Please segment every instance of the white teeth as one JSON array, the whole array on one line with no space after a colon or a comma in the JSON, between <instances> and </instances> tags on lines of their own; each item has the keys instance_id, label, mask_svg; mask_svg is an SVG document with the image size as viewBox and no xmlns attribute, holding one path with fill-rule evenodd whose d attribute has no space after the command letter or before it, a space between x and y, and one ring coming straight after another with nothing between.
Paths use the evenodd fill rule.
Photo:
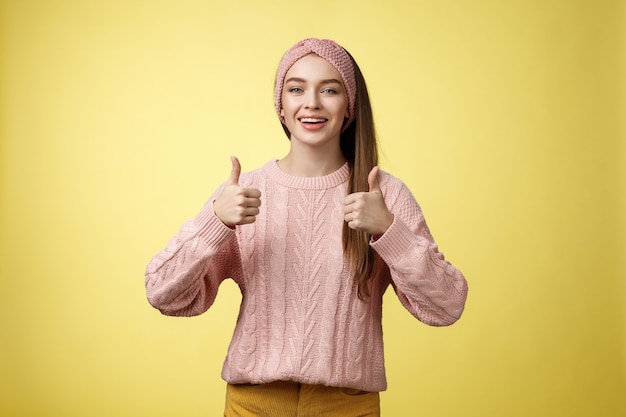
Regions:
<instances>
[{"instance_id":1,"label":"white teeth","mask_svg":"<svg viewBox=\"0 0 626 417\"><path fill-rule=\"evenodd\" d=\"M325 122L325 119L309 118L301 118L300 121L306 123L320 123Z\"/></svg>"}]
</instances>

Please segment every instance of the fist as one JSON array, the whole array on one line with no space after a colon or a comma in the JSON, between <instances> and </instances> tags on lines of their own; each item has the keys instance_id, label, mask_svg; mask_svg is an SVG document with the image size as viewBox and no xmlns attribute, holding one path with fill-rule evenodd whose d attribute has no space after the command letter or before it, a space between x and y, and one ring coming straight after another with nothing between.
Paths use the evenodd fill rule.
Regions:
<instances>
[{"instance_id":1,"label":"fist","mask_svg":"<svg viewBox=\"0 0 626 417\"><path fill-rule=\"evenodd\" d=\"M230 227L253 223L258 215L261 204L261 193L259 189L255 188L247 188L239 186L239 178L241 171L240 163L236 157L231 157L231 161L232 167L230 175L222 191L218 197L213 203L214 211L218 218L226 225Z\"/></svg>"}]
</instances>

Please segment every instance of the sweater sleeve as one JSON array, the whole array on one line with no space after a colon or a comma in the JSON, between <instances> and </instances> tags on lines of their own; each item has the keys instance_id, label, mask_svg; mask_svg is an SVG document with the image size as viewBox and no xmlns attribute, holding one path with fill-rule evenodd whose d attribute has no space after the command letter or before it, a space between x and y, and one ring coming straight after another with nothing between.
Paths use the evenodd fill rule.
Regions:
<instances>
[{"instance_id":1,"label":"sweater sleeve","mask_svg":"<svg viewBox=\"0 0 626 417\"><path fill-rule=\"evenodd\" d=\"M222 223L214 213L211 199L197 216L184 224L176 236L171 239L165 248L152 258L147 267L145 275L146 292L149 303L164 314L174 316L194 316L205 312L214 302L219 285L225 278L234 277L239 273L241 264L235 231Z\"/></svg>"},{"instance_id":2,"label":"sweater sleeve","mask_svg":"<svg viewBox=\"0 0 626 417\"><path fill-rule=\"evenodd\" d=\"M394 217L392 225L381 237L370 243L389 267L393 288L404 307L413 315L421 321L431 326L447 326L457 321L463 312L468 290L467 282L463 274L445 259L434 240L427 226L420 207L407 187L398 180L392 178L391 183L398 182L397 189L393 183L388 187L389 195L385 194L385 200Z\"/></svg>"}]
</instances>

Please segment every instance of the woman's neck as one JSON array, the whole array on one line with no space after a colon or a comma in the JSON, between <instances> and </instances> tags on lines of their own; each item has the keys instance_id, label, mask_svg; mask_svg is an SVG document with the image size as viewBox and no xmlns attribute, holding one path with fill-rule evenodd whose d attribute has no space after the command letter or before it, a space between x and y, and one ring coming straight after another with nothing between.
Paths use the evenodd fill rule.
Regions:
<instances>
[{"instance_id":1,"label":"woman's neck","mask_svg":"<svg viewBox=\"0 0 626 417\"><path fill-rule=\"evenodd\" d=\"M340 150L337 152L325 152L316 154L311 152L299 152L292 147L287 155L277 162L280 169L289 174L294 176L309 177L318 177L327 175L332 173L339 169L346 161Z\"/></svg>"}]
</instances>

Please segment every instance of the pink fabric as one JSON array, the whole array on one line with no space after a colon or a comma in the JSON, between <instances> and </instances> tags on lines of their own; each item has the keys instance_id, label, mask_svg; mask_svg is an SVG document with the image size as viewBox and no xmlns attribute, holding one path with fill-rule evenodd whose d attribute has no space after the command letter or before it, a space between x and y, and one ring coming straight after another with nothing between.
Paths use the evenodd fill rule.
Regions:
<instances>
[{"instance_id":1,"label":"pink fabric","mask_svg":"<svg viewBox=\"0 0 626 417\"><path fill-rule=\"evenodd\" d=\"M467 295L467 280L439 253L416 201L402 182L382 171L379 178L385 201L395 218L387 232L371 244L387 265L372 279L371 296L361 302L342 253L343 199L346 193L348 165L331 174L321 177L293 177L281 171L275 161L271 161L262 168L240 176L240 186L260 188L262 195L261 211L255 223L230 229L213 214L212 203L221 187L194 219L187 222L165 248L152 259L145 272L148 301L165 315L188 316L202 314L213 304L221 281L231 277L239 286L243 296L240 313L223 368L222 378L231 383L264 383L281 380L375 391L386 390L381 317L383 294L390 284L405 308L422 322L435 326L452 325L461 315Z\"/></svg>"},{"instance_id":2,"label":"pink fabric","mask_svg":"<svg viewBox=\"0 0 626 417\"><path fill-rule=\"evenodd\" d=\"M346 51L339 45L331 40L325 39L307 38L297 43L289 49L283 57L279 66L277 73L274 98L276 110L280 120L284 125L284 119L280 114L282 106L281 99L285 75L295 62L307 55L313 53L323 58L334 66L340 74L348 96L349 108L348 107L349 117L344 124L343 131L351 124L355 117L356 84L352 60Z\"/></svg>"}]
</instances>

